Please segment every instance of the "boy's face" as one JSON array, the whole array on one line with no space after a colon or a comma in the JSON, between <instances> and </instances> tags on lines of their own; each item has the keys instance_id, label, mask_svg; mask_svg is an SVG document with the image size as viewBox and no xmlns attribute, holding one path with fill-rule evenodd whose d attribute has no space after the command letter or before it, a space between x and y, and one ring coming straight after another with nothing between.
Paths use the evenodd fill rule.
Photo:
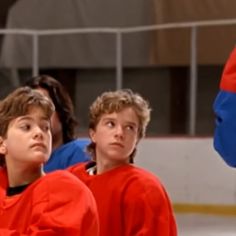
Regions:
<instances>
[{"instance_id":1,"label":"boy's face","mask_svg":"<svg viewBox=\"0 0 236 236\"><path fill-rule=\"evenodd\" d=\"M137 115L131 107L124 109L116 114L116 112L108 114L103 114L100 119L97 125L95 130L90 130L90 136L93 142L96 143L96 160L105 160L115 164L128 163L130 154L132 153L138 141L138 137L139 123Z\"/></svg>"},{"instance_id":2,"label":"boy's face","mask_svg":"<svg viewBox=\"0 0 236 236\"><path fill-rule=\"evenodd\" d=\"M47 161L51 152L51 140L50 121L46 118L44 113L42 109L34 107L29 112L27 115L21 116L14 119L9 123L8 129L6 137L0 137L0 153L5 155L6 162L8 167L11 168L17 167L18 163L25 164L34 164L38 165Z\"/></svg>"}]
</instances>

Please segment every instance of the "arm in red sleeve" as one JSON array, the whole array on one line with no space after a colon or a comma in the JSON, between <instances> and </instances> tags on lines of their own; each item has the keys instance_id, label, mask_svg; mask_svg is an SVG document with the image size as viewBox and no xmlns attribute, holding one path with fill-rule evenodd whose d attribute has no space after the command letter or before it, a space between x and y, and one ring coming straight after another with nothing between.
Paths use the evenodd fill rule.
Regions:
<instances>
[{"instance_id":1,"label":"arm in red sleeve","mask_svg":"<svg viewBox=\"0 0 236 236\"><path fill-rule=\"evenodd\" d=\"M162 186L148 185L144 186L136 184L136 186L133 184L125 198L125 207L124 205L125 213L125 217L124 221L125 227L125 236L135 235L136 236L154 236L152 235L161 236L176 236L177 232L175 220L173 214L172 208L168 197L165 191Z\"/></svg>"},{"instance_id":2,"label":"arm in red sleeve","mask_svg":"<svg viewBox=\"0 0 236 236\"><path fill-rule=\"evenodd\" d=\"M55 180L48 183L48 187L49 195L47 205L43 202L40 203L35 206L33 224L29 229L30 236L34 232L46 229L50 229L54 231L55 235L86 236L94 236L98 235L98 218L96 204L93 196L89 189L77 178L71 174L66 172L66 175L62 178L58 178L57 183ZM39 233L35 233L32 235L42 235Z\"/></svg>"},{"instance_id":3,"label":"arm in red sleeve","mask_svg":"<svg viewBox=\"0 0 236 236\"><path fill-rule=\"evenodd\" d=\"M20 208L24 211L21 216L19 212L13 211L13 213L19 214L12 221L9 227L7 225L4 229L0 229L0 236L56 236L60 235L79 236L99 236L98 227L98 217L96 204L93 196L89 189L77 178L65 170L60 172L47 175L41 180L29 187L22 195L18 203L18 204L22 204L23 208ZM27 204L33 206L25 208Z\"/></svg>"},{"instance_id":4,"label":"arm in red sleeve","mask_svg":"<svg viewBox=\"0 0 236 236\"><path fill-rule=\"evenodd\" d=\"M35 235L42 236L54 236L56 235L54 231L53 233L51 230L40 231L39 233L39 231L35 234L36 233L30 234L26 234L17 232L16 230L0 229L0 236L26 236L31 235L31 236Z\"/></svg>"}]
</instances>

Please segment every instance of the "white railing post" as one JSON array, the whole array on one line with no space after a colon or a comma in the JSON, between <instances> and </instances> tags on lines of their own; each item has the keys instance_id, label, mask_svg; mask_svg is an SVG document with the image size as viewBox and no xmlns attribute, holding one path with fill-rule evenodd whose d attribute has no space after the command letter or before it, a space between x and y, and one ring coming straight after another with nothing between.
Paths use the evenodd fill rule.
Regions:
<instances>
[{"instance_id":1,"label":"white railing post","mask_svg":"<svg viewBox=\"0 0 236 236\"><path fill-rule=\"evenodd\" d=\"M39 73L39 42L38 37L39 37L37 33L35 32L32 36L32 48L33 46L32 51L32 75L33 77L38 75Z\"/></svg>"},{"instance_id":2,"label":"white railing post","mask_svg":"<svg viewBox=\"0 0 236 236\"><path fill-rule=\"evenodd\" d=\"M190 61L190 85L189 94L190 98L189 107L189 135L195 135L196 133L196 119L197 95L197 28L198 27L194 26L192 27L191 28L191 34Z\"/></svg>"},{"instance_id":3,"label":"white railing post","mask_svg":"<svg viewBox=\"0 0 236 236\"><path fill-rule=\"evenodd\" d=\"M116 88L117 90L122 88L123 86L123 76L122 59L122 34L119 30L116 34Z\"/></svg>"}]
</instances>

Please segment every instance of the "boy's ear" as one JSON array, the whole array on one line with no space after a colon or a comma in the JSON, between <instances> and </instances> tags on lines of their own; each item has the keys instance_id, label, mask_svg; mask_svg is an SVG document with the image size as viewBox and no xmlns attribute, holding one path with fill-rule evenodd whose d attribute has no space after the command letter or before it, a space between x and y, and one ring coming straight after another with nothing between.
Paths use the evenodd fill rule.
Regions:
<instances>
[{"instance_id":1,"label":"boy's ear","mask_svg":"<svg viewBox=\"0 0 236 236\"><path fill-rule=\"evenodd\" d=\"M93 129L89 129L89 136L93 143L94 142L95 144L95 140L94 137L95 131Z\"/></svg>"},{"instance_id":2,"label":"boy's ear","mask_svg":"<svg viewBox=\"0 0 236 236\"><path fill-rule=\"evenodd\" d=\"M3 138L0 136L0 154L1 154L5 155L7 151L6 145Z\"/></svg>"}]
</instances>

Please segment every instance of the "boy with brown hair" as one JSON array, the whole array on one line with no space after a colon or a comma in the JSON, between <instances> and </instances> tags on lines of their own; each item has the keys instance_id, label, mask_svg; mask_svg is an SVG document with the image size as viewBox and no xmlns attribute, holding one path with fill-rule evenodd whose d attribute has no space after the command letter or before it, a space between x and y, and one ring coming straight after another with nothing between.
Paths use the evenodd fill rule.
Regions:
<instances>
[{"instance_id":1,"label":"boy with brown hair","mask_svg":"<svg viewBox=\"0 0 236 236\"><path fill-rule=\"evenodd\" d=\"M7 179L4 184L0 184L0 235L8 236L27 235L40 235L51 236L49 235L91 236L98 235L98 221L96 205L92 194L86 186L74 176L66 171L56 171L46 176L43 171L43 165L49 158L51 151L52 140L50 122L50 118L54 111L54 106L50 100L45 96L27 87L22 87L14 91L0 102L0 153L2 160L1 182L4 182L4 172Z\"/></svg>"},{"instance_id":2,"label":"boy with brown hair","mask_svg":"<svg viewBox=\"0 0 236 236\"><path fill-rule=\"evenodd\" d=\"M91 189L97 203L100 222L101 236L129 236L133 235L138 236L177 236L176 225L171 204L168 196L163 186L157 177L147 171L132 164L135 156L137 146L141 138L143 138L150 119L150 108L147 102L138 94L133 93L131 90L117 90L119 91L106 92L99 96L90 107L89 120L89 131L91 142L88 149L94 161L86 164L77 164L68 169L77 176Z\"/></svg>"},{"instance_id":3,"label":"boy with brown hair","mask_svg":"<svg viewBox=\"0 0 236 236\"><path fill-rule=\"evenodd\" d=\"M38 75L27 80L26 85L40 92L49 98L53 103L55 107L55 111L52 116L51 119L52 145L52 152L48 161L44 165L44 170L47 174L52 171L61 169L65 169L77 163L84 162L90 160L89 156L83 149L85 145L82 144L86 141L78 138L77 131L77 126L78 122L75 115L74 108L71 98L69 94L66 89L59 81L52 77L47 75Z\"/></svg>"}]
</instances>

